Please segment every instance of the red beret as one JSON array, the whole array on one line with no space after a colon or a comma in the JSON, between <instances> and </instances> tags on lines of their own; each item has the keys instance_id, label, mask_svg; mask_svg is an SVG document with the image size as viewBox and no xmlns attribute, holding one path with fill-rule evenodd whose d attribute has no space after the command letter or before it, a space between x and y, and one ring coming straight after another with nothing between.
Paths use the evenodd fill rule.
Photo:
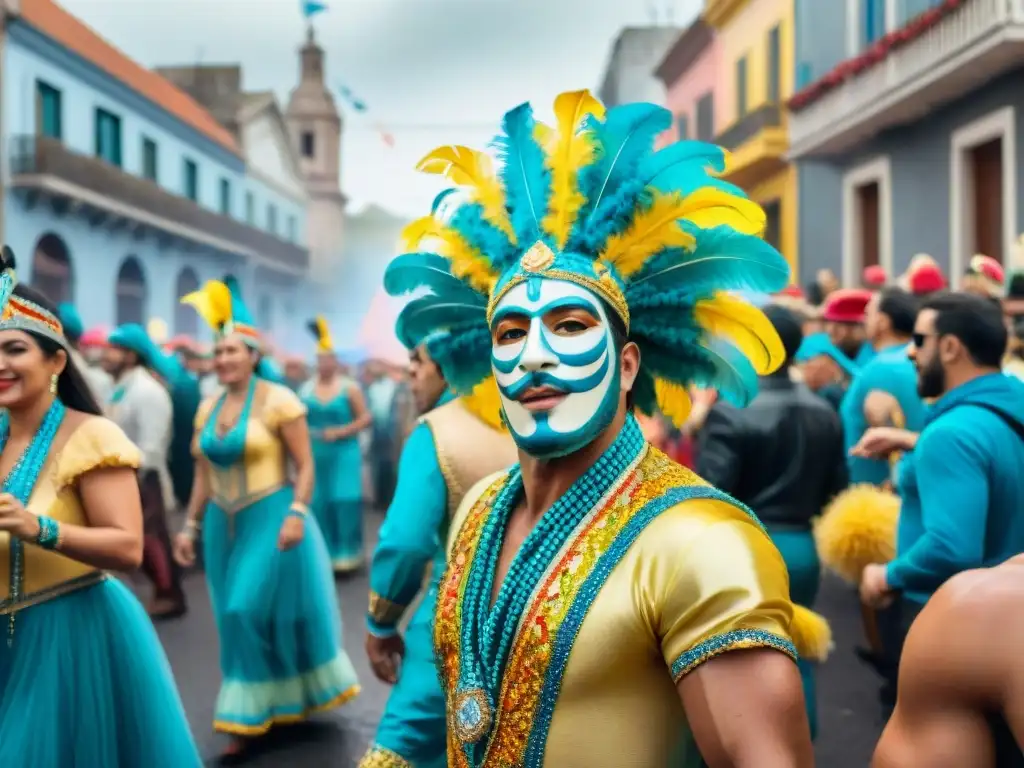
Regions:
<instances>
[{"instance_id":1,"label":"red beret","mask_svg":"<svg viewBox=\"0 0 1024 768\"><path fill-rule=\"evenodd\" d=\"M909 291L917 296L943 290L948 286L945 277L939 268L931 264L922 264L911 272L909 276Z\"/></svg>"},{"instance_id":2,"label":"red beret","mask_svg":"<svg viewBox=\"0 0 1024 768\"><path fill-rule=\"evenodd\" d=\"M866 267L863 271L863 282L867 285L873 287L880 287L884 286L888 279L886 272L880 265L873 265Z\"/></svg>"},{"instance_id":3,"label":"red beret","mask_svg":"<svg viewBox=\"0 0 1024 768\"><path fill-rule=\"evenodd\" d=\"M1005 273L1001 264L992 257L978 254L971 258L969 265L969 272L979 276L984 277L1000 286L1004 285L1005 279Z\"/></svg>"},{"instance_id":4,"label":"red beret","mask_svg":"<svg viewBox=\"0 0 1024 768\"><path fill-rule=\"evenodd\" d=\"M843 323L860 323L864 322L867 305L872 297L872 292L864 289L839 289L829 294L824 305L822 317L825 321Z\"/></svg>"}]
</instances>

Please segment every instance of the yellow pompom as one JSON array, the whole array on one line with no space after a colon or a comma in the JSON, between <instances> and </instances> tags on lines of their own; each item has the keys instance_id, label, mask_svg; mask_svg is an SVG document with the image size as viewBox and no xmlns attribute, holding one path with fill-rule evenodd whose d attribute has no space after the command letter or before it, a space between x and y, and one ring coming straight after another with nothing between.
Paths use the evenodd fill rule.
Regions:
<instances>
[{"instance_id":1,"label":"yellow pompom","mask_svg":"<svg viewBox=\"0 0 1024 768\"><path fill-rule=\"evenodd\" d=\"M863 484L851 487L836 497L825 510L815 527L815 535L819 557L825 566L850 583L858 584L864 567L870 564L889 562L895 555L896 534L900 505L899 496L871 485Z\"/></svg>"},{"instance_id":2,"label":"yellow pompom","mask_svg":"<svg viewBox=\"0 0 1024 768\"><path fill-rule=\"evenodd\" d=\"M827 658L834 646L831 629L826 619L819 614L805 607L793 604L793 615L790 630L793 641L801 658L811 661L824 662Z\"/></svg>"}]
</instances>

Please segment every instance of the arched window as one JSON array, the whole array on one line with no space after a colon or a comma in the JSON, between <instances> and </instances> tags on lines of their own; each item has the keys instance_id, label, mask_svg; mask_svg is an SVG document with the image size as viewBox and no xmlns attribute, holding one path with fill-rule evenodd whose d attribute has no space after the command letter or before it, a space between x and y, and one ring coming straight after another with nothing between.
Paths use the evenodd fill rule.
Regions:
<instances>
[{"instance_id":1,"label":"arched window","mask_svg":"<svg viewBox=\"0 0 1024 768\"><path fill-rule=\"evenodd\" d=\"M116 321L118 325L129 323L145 324L147 293L145 278L138 260L133 256L128 256L122 264L117 277L116 290Z\"/></svg>"},{"instance_id":2,"label":"arched window","mask_svg":"<svg viewBox=\"0 0 1024 768\"><path fill-rule=\"evenodd\" d=\"M178 273L175 295L174 333L179 334L184 334L194 338L199 333L199 318L194 308L180 303L181 297L199 289L200 285L199 279L195 271L189 267L185 267Z\"/></svg>"},{"instance_id":3,"label":"arched window","mask_svg":"<svg viewBox=\"0 0 1024 768\"><path fill-rule=\"evenodd\" d=\"M54 303L73 301L73 273L69 250L63 239L54 233L44 233L36 245L32 258L31 284Z\"/></svg>"}]
</instances>

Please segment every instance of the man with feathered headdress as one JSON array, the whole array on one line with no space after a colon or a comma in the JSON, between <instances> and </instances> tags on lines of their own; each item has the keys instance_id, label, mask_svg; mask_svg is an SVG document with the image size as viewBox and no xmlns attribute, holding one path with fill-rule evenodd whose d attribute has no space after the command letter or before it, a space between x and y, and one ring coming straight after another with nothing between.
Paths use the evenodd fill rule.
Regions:
<instances>
[{"instance_id":1,"label":"man with feathered headdress","mask_svg":"<svg viewBox=\"0 0 1024 768\"><path fill-rule=\"evenodd\" d=\"M586 91L562 94L555 102L556 129L537 122L528 103L506 113L497 146L503 163L496 175L487 156L466 147L440 147L420 162L420 170L444 175L458 187L437 197L432 214L406 229L406 250L386 270L386 286L392 295L429 287L430 294L409 302L398 318L399 336L426 348L456 392L467 392L493 374L500 393L502 417L519 449L519 465L482 481L467 494L452 523L447 570L439 587L433 640L448 708L448 763L455 768L495 765L620 766L660 766L680 757L720 764L763 766L766 753L785 766L810 766L813 761L793 638L797 630L784 562L755 515L646 443L631 412L662 413L679 425L689 412L688 385L710 386L741 406L756 392L758 374L776 369L785 357L780 339L763 313L729 291L777 292L787 284L786 260L761 239L766 214L737 188L716 177L726 168L723 151L706 143L680 142L653 153L654 138L672 124L669 111L651 104L630 104L607 110Z\"/></svg>"}]
</instances>

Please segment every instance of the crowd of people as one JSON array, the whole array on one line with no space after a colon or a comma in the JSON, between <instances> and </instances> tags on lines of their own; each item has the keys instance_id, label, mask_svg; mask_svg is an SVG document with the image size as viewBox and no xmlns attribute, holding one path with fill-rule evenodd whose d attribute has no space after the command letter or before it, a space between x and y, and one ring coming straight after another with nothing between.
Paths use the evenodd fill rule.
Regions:
<instances>
[{"instance_id":1,"label":"crowd of people","mask_svg":"<svg viewBox=\"0 0 1024 768\"><path fill-rule=\"evenodd\" d=\"M209 326L215 341L207 351L192 339L165 345L141 325L120 326L92 345L75 310L16 282L14 256L4 248L0 279L0 567L0 749L11 768L87 766L185 768L202 764L153 623L187 613L182 572L201 567L211 598L223 673L212 725L228 739L224 757L240 761L269 729L341 706L359 694L360 684L343 639L334 579L368 569L365 652L374 675L393 689L360 768L666 765L755 768L810 767L818 731L815 672L830 647L829 627L813 610L824 568L848 579L863 603L863 662L879 676L879 707L886 722L874 768L1023 766L1024 700L1016 664L1024 537L1024 392L1016 283L993 258L977 255L954 289L933 258L918 256L898 279L870 267L861 288L842 287L826 272L804 291L792 286L786 259L762 239L766 215L738 189L720 180L726 155L711 145L683 141L654 152L654 139L673 118L652 104L605 108L585 90L558 96L555 128L538 123L526 104L504 116L500 170L468 147L441 147L419 164L460 188L404 232L405 252L388 265L383 284L391 295L414 293L395 325L409 366L343 358L322 316L310 320L316 362L272 358L234 280L212 281L183 299ZM146 607L111 573L141 569L154 586ZM364 506L388 508L374 549L364 547Z\"/></svg>"}]
</instances>

